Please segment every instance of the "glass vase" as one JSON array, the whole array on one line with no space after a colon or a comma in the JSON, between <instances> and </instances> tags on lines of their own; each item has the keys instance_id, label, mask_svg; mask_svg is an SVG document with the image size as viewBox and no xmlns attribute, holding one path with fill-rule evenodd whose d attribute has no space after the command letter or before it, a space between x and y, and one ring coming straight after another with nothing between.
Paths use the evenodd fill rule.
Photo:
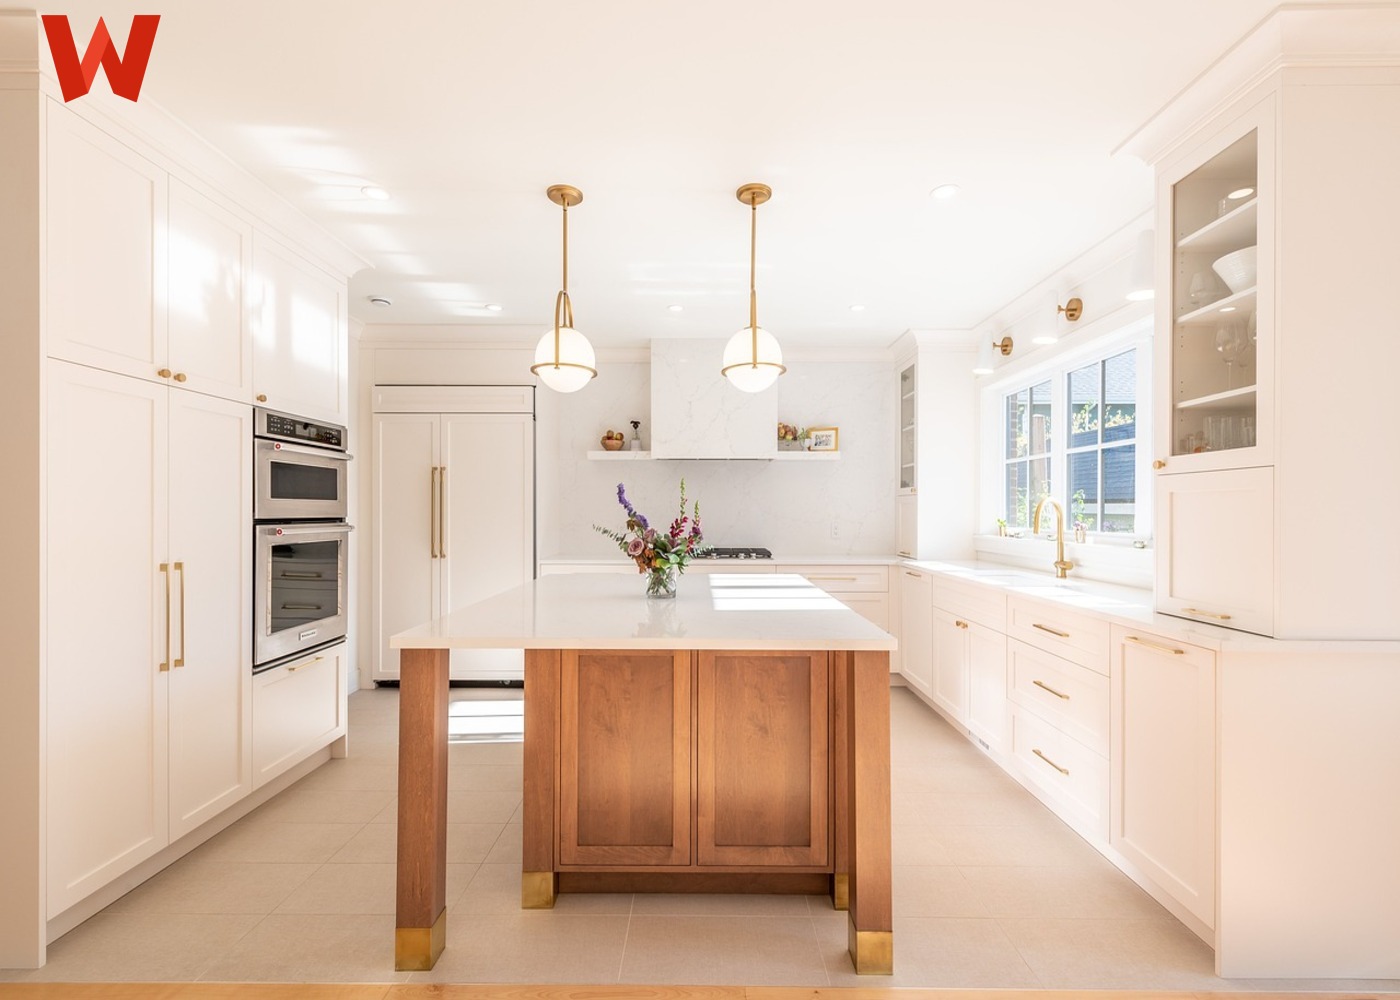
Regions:
<instances>
[{"instance_id":1,"label":"glass vase","mask_svg":"<svg viewBox=\"0 0 1400 1000\"><path fill-rule=\"evenodd\" d=\"M666 599L673 599L676 595L678 573L676 566L668 565L661 568L653 568L647 572L647 587L646 594L647 598Z\"/></svg>"}]
</instances>

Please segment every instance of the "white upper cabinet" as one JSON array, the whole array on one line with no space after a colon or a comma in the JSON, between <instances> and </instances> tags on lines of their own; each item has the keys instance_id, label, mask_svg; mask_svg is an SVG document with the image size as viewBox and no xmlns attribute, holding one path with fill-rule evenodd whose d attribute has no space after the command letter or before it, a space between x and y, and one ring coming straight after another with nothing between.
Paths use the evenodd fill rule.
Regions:
<instances>
[{"instance_id":1,"label":"white upper cabinet","mask_svg":"<svg viewBox=\"0 0 1400 1000\"><path fill-rule=\"evenodd\" d=\"M169 187L169 277L168 314L169 338L168 364L173 380L187 388L242 402L252 399L252 354L247 305L247 279L251 269L252 225L179 180L171 179Z\"/></svg>"},{"instance_id":2,"label":"white upper cabinet","mask_svg":"<svg viewBox=\"0 0 1400 1000\"><path fill-rule=\"evenodd\" d=\"M45 215L46 219L46 322L48 354L78 363L154 381L164 381L159 372L166 367L166 172L63 106L50 101L47 120Z\"/></svg>"},{"instance_id":3,"label":"white upper cabinet","mask_svg":"<svg viewBox=\"0 0 1400 1000\"><path fill-rule=\"evenodd\" d=\"M346 285L301 256L259 233L254 239L251 308L253 323L255 401L268 407L311 417L344 421L346 417L348 348L346 324Z\"/></svg>"}]
</instances>

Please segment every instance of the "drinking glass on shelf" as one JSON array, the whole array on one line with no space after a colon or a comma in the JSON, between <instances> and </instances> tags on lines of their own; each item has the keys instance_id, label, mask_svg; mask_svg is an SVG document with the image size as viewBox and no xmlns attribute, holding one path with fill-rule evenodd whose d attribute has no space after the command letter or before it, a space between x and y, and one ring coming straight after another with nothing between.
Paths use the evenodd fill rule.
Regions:
<instances>
[{"instance_id":1,"label":"drinking glass on shelf","mask_svg":"<svg viewBox=\"0 0 1400 1000\"><path fill-rule=\"evenodd\" d=\"M1251 310L1246 326L1246 336L1251 343L1257 343L1258 334L1257 331L1257 310Z\"/></svg>"},{"instance_id":2,"label":"drinking glass on shelf","mask_svg":"<svg viewBox=\"0 0 1400 1000\"><path fill-rule=\"evenodd\" d=\"M1241 326L1237 323L1226 323L1218 327L1216 334L1216 349L1221 355L1227 367L1227 389L1233 388L1233 366L1239 358L1247 343Z\"/></svg>"}]
</instances>

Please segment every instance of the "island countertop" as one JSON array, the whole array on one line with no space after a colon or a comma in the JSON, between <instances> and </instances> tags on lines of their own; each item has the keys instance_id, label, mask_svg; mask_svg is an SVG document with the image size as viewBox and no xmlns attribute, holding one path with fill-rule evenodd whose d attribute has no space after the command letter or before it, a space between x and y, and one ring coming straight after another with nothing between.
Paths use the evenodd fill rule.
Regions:
<instances>
[{"instance_id":1,"label":"island countertop","mask_svg":"<svg viewBox=\"0 0 1400 1000\"><path fill-rule=\"evenodd\" d=\"M895 638L796 574L713 574L682 576L675 599L647 599L642 575L580 574L544 577L392 636L390 646L395 649L492 648L529 649L586 649L811 650L892 651L898 647Z\"/></svg>"}]
</instances>

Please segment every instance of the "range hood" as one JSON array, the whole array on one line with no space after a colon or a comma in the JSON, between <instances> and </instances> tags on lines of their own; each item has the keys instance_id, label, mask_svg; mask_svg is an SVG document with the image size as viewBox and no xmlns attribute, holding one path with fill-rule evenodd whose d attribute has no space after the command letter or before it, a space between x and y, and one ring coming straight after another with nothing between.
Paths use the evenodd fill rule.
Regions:
<instances>
[{"instance_id":1,"label":"range hood","mask_svg":"<svg viewBox=\"0 0 1400 1000\"><path fill-rule=\"evenodd\" d=\"M651 452L655 459L688 459L757 460L771 459L776 455L777 386L758 393L746 393L735 388L720 372L725 340L652 340L651 345Z\"/></svg>"}]
</instances>

